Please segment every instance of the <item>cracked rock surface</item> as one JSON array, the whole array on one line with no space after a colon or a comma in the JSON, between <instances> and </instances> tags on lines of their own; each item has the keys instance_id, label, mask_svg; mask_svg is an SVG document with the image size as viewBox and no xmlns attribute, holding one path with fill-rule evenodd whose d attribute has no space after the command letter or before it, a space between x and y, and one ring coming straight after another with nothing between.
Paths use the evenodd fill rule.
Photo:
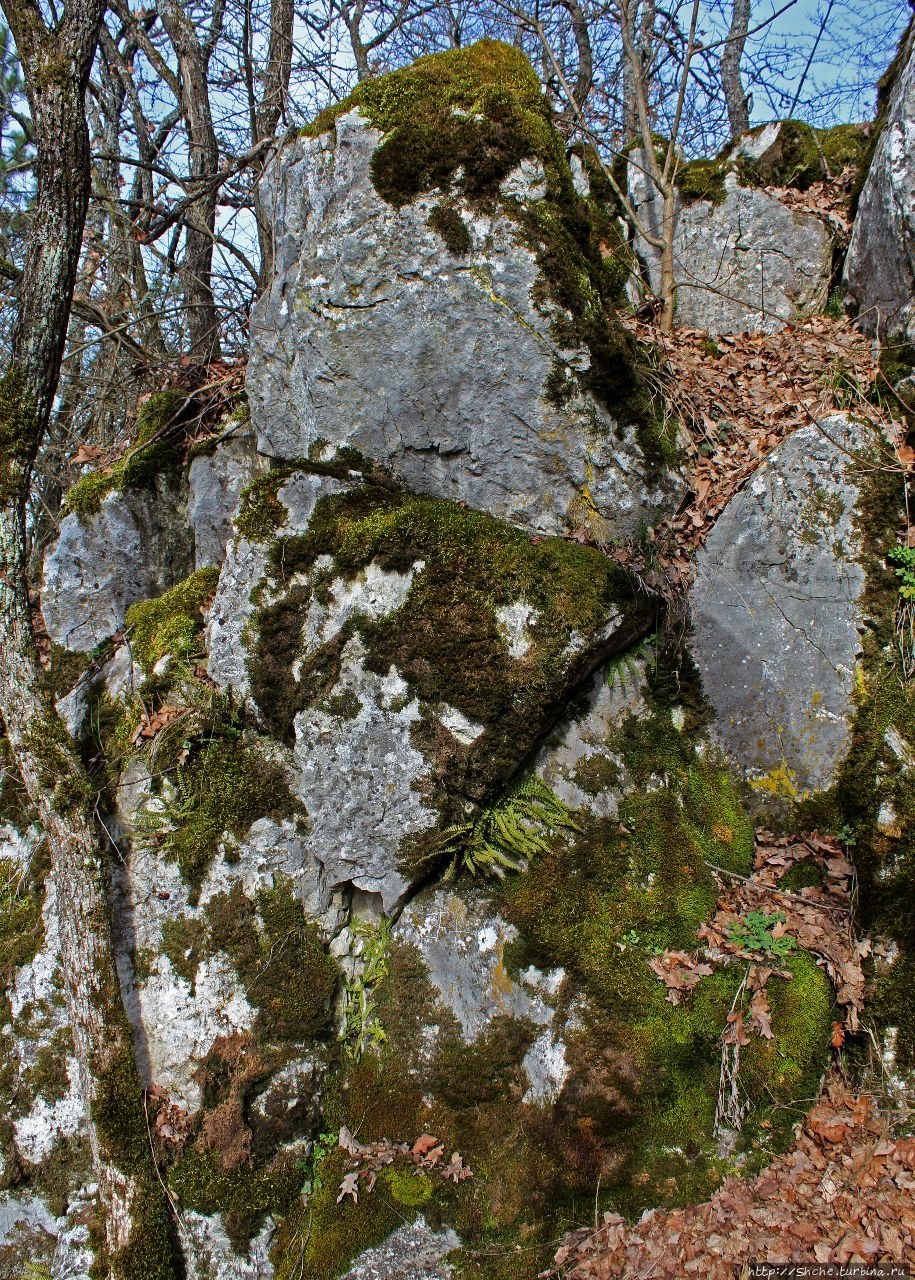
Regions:
<instances>
[{"instance_id":1,"label":"cracked rock surface","mask_svg":"<svg viewBox=\"0 0 915 1280\"><path fill-rule=\"evenodd\" d=\"M832 257L831 237L826 224L813 215L794 212L765 190L741 186L732 172L724 178L725 196L721 204L705 200L681 206L677 213L674 244L677 325L718 334L749 332L777 332L804 314L822 308L828 296ZM655 208L645 174L634 164L630 165L630 190L638 213L651 227L660 227L660 208ZM660 262L659 253L642 240L638 248L647 263L654 288L660 288Z\"/></svg>"},{"instance_id":2,"label":"cracked rock surface","mask_svg":"<svg viewBox=\"0 0 915 1280\"><path fill-rule=\"evenodd\" d=\"M697 559L697 574L690 599L694 629L693 654L715 713L714 735L743 770L761 799L791 799L829 787L848 748L855 663L859 651L864 581L854 520L860 485L851 454L872 444L867 428L840 414L798 430L777 448L726 508Z\"/></svg>"},{"instance_id":3,"label":"cracked rock surface","mask_svg":"<svg viewBox=\"0 0 915 1280\"><path fill-rule=\"evenodd\" d=\"M247 387L261 451L280 458L304 457L317 442L353 447L385 466L414 491L454 499L540 533L563 532L568 507L585 488L615 537L633 535L642 519L676 504L680 481L667 471L650 480L632 429L624 431L592 397L579 392L560 411L545 399L545 385L555 362L588 367L585 350L558 350L550 328L556 309L533 300L539 273L535 258L506 214L461 210L473 247L464 257L452 255L426 221L438 197L424 197L398 210L384 202L371 185L370 160L382 135L353 110L337 119L336 133L298 139L284 148L265 179L264 201L275 210L276 278L252 315L252 342ZM527 165L505 180L512 197L536 201L542 193L542 175Z\"/></svg>"}]
</instances>

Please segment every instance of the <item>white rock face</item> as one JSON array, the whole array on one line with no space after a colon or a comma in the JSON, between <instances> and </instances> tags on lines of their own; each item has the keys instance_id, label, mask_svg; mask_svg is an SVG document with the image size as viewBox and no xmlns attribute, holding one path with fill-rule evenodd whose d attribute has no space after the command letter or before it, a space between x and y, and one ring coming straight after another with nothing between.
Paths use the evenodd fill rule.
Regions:
<instances>
[{"instance_id":1,"label":"white rock face","mask_svg":"<svg viewBox=\"0 0 915 1280\"><path fill-rule=\"evenodd\" d=\"M445 1260L447 1254L460 1246L460 1239L450 1227L435 1233L421 1216L415 1223L404 1225L391 1234L385 1242L360 1254L342 1280L449 1280L454 1270Z\"/></svg>"},{"instance_id":2,"label":"white rock face","mask_svg":"<svg viewBox=\"0 0 915 1280\"><path fill-rule=\"evenodd\" d=\"M584 697L583 709L555 729L541 748L534 766L536 774L573 810L590 810L596 817L615 817L620 797L628 790L630 783L622 756L612 749L612 737L622 726L627 716L643 717L647 711L642 694L645 666L643 658L622 658L614 661L597 673ZM587 790L580 785L588 779Z\"/></svg>"},{"instance_id":3,"label":"white rock face","mask_svg":"<svg viewBox=\"0 0 915 1280\"><path fill-rule=\"evenodd\" d=\"M412 745L411 728L420 718L419 702L394 667L383 677L364 668L364 646L356 635L343 648L340 676L333 694L352 698L357 708L350 718L313 707L296 715L294 753L299 772L295 787L309 814L312 827L309 848L322 866L326 884L332 888L349 883L365 892L380 895L385 912L394 910L408 884L396 867L403 838L425 830L436 823L437 815L416 790L415 785L429 770L428 760Z\"/></svg>"},{"instance_id":4,"label":"white rock face","mask_svg":"<svg viewBox=\"0 0 915 1280\"><path fill-rule=\"evenodd\" d=\"M887 108L886 117L860 197L845 263L844 280L850 299L859 309L859 322L866 332L883 337L901 335L915 342L915 29L909 34Z\"/></svg>"},{"instance_id":5,"label":"white rock face","mask_svg":"<svg viewBox=\"0 0 915 1280\"><path fill-rule=\"evenodd\" d=\"M222 564L232 531L232 519L236 513L241 492L257 475L266 469L268 462L256 453L252 433L241 429L216 447L212 454L195 458L189 468L188 517L194 533L195 568Z\"/></svg>"},{"instance_id":6,"label":"white rock face","mask_svg":"<svg viewBox=\"0 0 915 1280\"><path fill-rule=\"evenodd\" d=\"M181 1235L188 1275L186 1280L272 1280L275 1271L268 1257L275 1231L273 1224L267 1223L251 1241L246 1256L242 1256L234 1251L219 1214L208 1218L193 1211L184 1211L181 1218Z\"/></svg>"},{"instance_id":7,"label":"white rock face","mask_svg":"<svg viewBox=\"0 0 915 1280\"><path fill-rule=\"evenodd\" d=\"M498 1015L531 1021L544 1029L527 1051L523 1064L530 1085L523 1100L548 1103L558 1096L568 1072L560 1028L553 1026L556 1000L565 974L561 968L544 973L532 966L523 972L520 983L511 977L505 967L505 949L517 936L517 931L495 912L482 894L439 889L422 895L409 904L396 925L395 938L416 945L427 968L430 981L457 1020L465 1041L472 1044Z\"/></svg>"},{"instance_id":8,"label":"white rock face","mask_svg":"<svg viewBox=\"0 0 915 1280\"><path fill-rule=\"evenodd\" d=\"M207 615L205 634L209 674L221 688L230 689L243 700L251 693L247 669L247 630L256 608L252 595L263 579L267 568L268 549L265 543L252 543L240 536L228 544L216 594ZM319 499L340 491L343 486L337 480L298 472L278 489L277 496L286 508L287 516L281 532L288 536L305 531Z\"/></svg>"},{"instance_id":9,"label":"white rock face","mask_svg":"<svg viewBox=\"0 0 915 1280\"><path fill-rule=\"evenodd\" d=\"M158 595L188 575L193 566L193 538L175 484L159 476L155 490L136 489L106 494L99 512L83 523L77 515L67 515L61 523L59 537L45 555L42 608L50 638L72 651L87 652L123 626L129 605Z\"/></svg>"},{"instance_id":10,"label":"white rock face","mask_svg":"<svg viewBox=\"0 0 915 1280\"><path fill-rule=\"evenodd\" d=\"M868 429L839 414L793 433L769 457L723 512L697 559L697 575L690 597L694 629L693 654L716 715L712 733L756 787L761 801L803 796L830 786L848 747L854 673L863 622L860 603L864 582L854 521L859 482L848 454L874 447Z\"/></svg>"},{"instance_id":11,"label":"white rock face","mask_svg":"<svg viewBox=\"0 0 915 1280\"><path fill-rule=\"evenodd\" d=\"M740 186L734 173L725 175L725 200L719 204L704 200L677 207L674 237L674 269L677 290L675 316L676 324L717 334L748 332L776 332L806 313L820 309L827 300L832 258L831 236L825 223L815 216L793 212L764 190ZM634 163L629 166L630 193L640 218L657 234L662 223L660 205L651 198L653 188L644 172ZM640 238L639 251L648 264L652 287L660 288L660 253Z\"/></svg>"},{"instance_id":12,"label":"white rock face","mask_svg":"<svg viewBox=\"0 0 915 1280\"><path fill-rule=\"evenodd\" d=\"M370 174L371 157L382 135L355 110L338 117L335 133L289 142L268 168L262 187L263 202L273 210L276 250L275 279L253 312L247 388L260 451L281 459L305 456L318 441L351 446L390 469L409 489L455 500L540 532L563 532L568 509L586 487L612 535L626 536L678 503L681 480L669 473L650 480L632 431L619 432L612 411L582 393L558 410L545 399L545 384L555 361L586 370L590 357L585 350L559 350L550 331L555 308L532 300L539 267L515 224L503 214L462 210L473 247L463 258L452 255L426 221L438 195L395 209L375 193ZM536 203L544 195L540 166L526 165L507 178L504 190L519 200Z\"/></svg>"},{"instance_id":13,"label":"white rock face","mask_svg":"<svg viewBox=\"0 0 915 1280\"><path fill-rule=\"evenodd\" d=\"M264 818L257 820L244 840L219 854L203 882L197 907L190 904L189 891L176 864L163 859L159 851L134 840L126 865L115 877L115 904L120 933L126 943L149 957L150 971L144 982L137 983L126 949L118 958L128 1013L137 1029L137 1061L145 1081L164 1090L172 1102L191 1113L200 1106L201 1094L196 1072L217 1038L250 1029L256 1015L228 958L219 953L201 960L193 985L175 971L162 949L162 928L170 919L203 920L207 902L239 885L252 901L260 890L272 888L278 876L289 878L302 901L304 910L330 936L341 928L346 916L344 901L325 887L320 868L308 851L306 838L290 820L280 823ZM142 764L129 772L121 787L122 819L137 808L146 794Z\"/></svg>"}]
</instances>

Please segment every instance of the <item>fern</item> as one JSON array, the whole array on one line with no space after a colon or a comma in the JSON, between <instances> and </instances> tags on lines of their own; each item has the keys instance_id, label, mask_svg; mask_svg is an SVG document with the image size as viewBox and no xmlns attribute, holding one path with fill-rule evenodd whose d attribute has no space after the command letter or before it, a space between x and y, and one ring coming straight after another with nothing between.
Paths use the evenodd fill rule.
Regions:
<instances>
[{"instance_id":1,"label":"fern","mask_svg":"<svg viewBox=\"0 0 915 1280\"><path fill-rule=\"evenodd\" d=\"M619 682L620 692L626 694L629 680L638 680L640 675L638 664L640 660L654 657L656 636L650 635L633 647L611 659L607 668L607 684L612 691Z\"/></svg>"},{"instance_id":2,"label":"fern","mask_svg":"<svg viewBox=\"0 0 915 1280\"><path fill-rule=\"evenodd\" d=\"M388 973L388 957L391 941L391 924L387 919L382 919L376 929L361 921L353 926L353 936L361 941L361 972L343 989L342 1023L338 1039L346 1043L346 1054L353 1061L359 1062L367 1048L378 1049L386 1042L386 1036L377 1013L374 991Z\"/></svg>"},{"instance_id":3,"label":"fern","mask_svg":"<svg viewBox=\"0 0 915 1280\"><path fill-rule=\"evenodd\" d=\"M445 879L453 879L461 870L476 875L485 874L503 877L506 872L523 869L534 856L550 851L549 836L563 830L579 830L573 811L535 776L516 784L474 820L450 828L444 832L442 848L452 857Z\"/></svg>"},{"instance_id":4,"label":"fern","mask_svg":"<svg viewBox=\"0 0 915 1280\"><path fill-rule=\"evenodd\" d=\"M20 1274L21 1280L52 1280L52 1272L50 1267L47 1263L27 1261L24 1269Z\"/></svg>"}]
</instances>

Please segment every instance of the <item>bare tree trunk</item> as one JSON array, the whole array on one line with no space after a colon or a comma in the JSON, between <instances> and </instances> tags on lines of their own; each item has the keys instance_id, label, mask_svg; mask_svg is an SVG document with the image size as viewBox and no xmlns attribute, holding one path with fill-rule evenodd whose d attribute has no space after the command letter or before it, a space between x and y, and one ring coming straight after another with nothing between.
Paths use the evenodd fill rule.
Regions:
<instances>
[{"instance_id":1,"label":"bare tree trunk","mask_svg":"<svg viewBox=\"0 0 915 1280\"><path fill-rule=\"evenodd\" d=\"M733 0L731 24L721 57L721 78L732 136L737 137L749 129L748 97L743 86L740 65L748 34L750 17L750 0Z\"/></svg>"},{"instance_id":2,"label":"bare tree trunk","mask_svg":"<svg viewBox=\"0 0 915 1280\"><path fill-rule=\"evenodd\" d=\"M189 340L189 353L196 362L205 363L220 354L218 314L212 289L212 267L217 189L212 180L219 168L219 154L209 98L207 49L199 42L195 26L179 0L167 0L160 7L161 18L175 52L178 64L182 111L187 131L189 158L189 191L197 196L185 217L185 245L181 267Z\"/></svg>"},{"instance_id":3,"label":"bare tree trunk","mask_svg":"<svg viewBox=\"0 0 915 1280\"><path fill-rule=\"evenodd\" d=\"M561 124L565 126L564 131L571 131L583 115L586 102L593 86L594 77L593 58L589 28L587 19L578 0L563 0L563 7L569 12L577 54L577 69L575 82L571 89L575 100L570 103L563 114Z\"/></svg>"},{"instance_id":4,"label":"bare tree trunk","mask_svg":"<svg viewBox=\"0 0 915 1280\"><path fill-rule=\"evenodd\" d=\"M267 63L262 80L262 97L254 113L254 129L251 141L252 146L275 133L286 106L291 72L294 12L294 0L271 0L270 17L270 30ZM260 289L264 289L273 271L273 248L272 219L270 211L264 208L260 191L256 184L255 189L255 211L257 219L260 256ZM256 161L257 175L262 171L264 160Z\"/></svg>"},{"instance_id":5,"label":"bare tree trunk","mask_svg":"<svg viewBox=\"0 0 915 1280\"><path fill-rule=\"evenodd\" d=\"M55 710L38 662L33 638L26 566L26 507L34 461L50 416L61 364L89 194L90 158L83 100L103 9L102 0L72 0L56 27L49 31L34 0L1 0L24 68L37 148L37 192L12 344L12 361L0 383L0 711L25 787L47 834L59 912L63 977L75 1055L78 1060L91 1154L105 1216L99 1274L118 1279L142 1274L150 1280L172 1280L176 1275L169 1219L148 1146L131 1029L124 1010L111 941L105 849L92 820L93 791L73 744Z\"/></svg>"}]
</instances>

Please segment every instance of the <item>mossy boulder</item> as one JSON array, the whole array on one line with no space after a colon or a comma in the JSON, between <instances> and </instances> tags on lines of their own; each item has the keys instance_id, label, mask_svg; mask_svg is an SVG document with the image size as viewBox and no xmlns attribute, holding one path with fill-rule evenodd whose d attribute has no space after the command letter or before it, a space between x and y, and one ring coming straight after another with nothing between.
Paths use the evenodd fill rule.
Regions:
<instances>
[{"instance_id":1,"label":"mossy boulder","mask_svg":"<svg viewBox=\"0 0 915 1280\"><path fill-rule=\"evenodd\" d=\"M178 479L164 473L146 485L119 490L111 487L100 496L98 509L84 514L69 513L62 520L58 539L45 554L41 609L52 641L72 651L88 652L124 626L128 607L135 602L155 596L186 576L193 566L193 533L187 522Z\"/></svg>"},{"instance_id":2,"label":"mossy boulder","mask_svg":"<svg viewBox=\"0 0 915 1280\"><path fill-rule=\"evenodd\" d=\"M698 159L683 164L676 177L677 201L674 232L675 322L680 325L717 334L776 331L826 305L832 271L832 235L824 220L786 207L774 194L746 181L744 170L750 164L729 153L713 159ZM630 197L642 222L659 234L664 215L639 151L634 151L627 166ZM636 243L653 289L660 289L660 252L640 236Z\"/></svg>"},{"instance_id":3,"label":"mossy boulder","mask_svg":"<svg viewBox=\"0 0 915 1280\"><path fill-rule=\"evenodd\" d=\"M579 192L535 74L518 49L483 40L474 46L421 59L412 67L365 83L282 149L264 176L265 200L274 211L278 270L253 315L248 390L260 450L285 460L353 446L415 491L456 500L541 533L558 533L581 526L606 536L627 536L676 506L681 489L675 466L675 445L656 420L641 377L642 357L614 313L629 271L628 250L608 209Z\"/></svg>"},{"instance_id":4,"label":"mossy boulder","mask_svg":"<svg viewBox=\"0 0 915 1280\"><path fill-rule=\"evenodd\" d=\"M286 532L262 545L241 538L228 560L210 616L220 619L220 649L246 652L246 668L236 684L237 664L211 663L212 674L249 699L264 728L292 748L297 767L296 789L313 825L311 843L330 887L350 882L364 892L380 894L386 911L393 908L413 877L434 871L440 860L443 832L496 794L539 738L560 716L569 696L605 657L637 640L649 626L650 607L623 570L594 550L557 538L533 538L510 525L443 499L416 496L382 483L351 483L349 489L321 497L301 533ZM249 600L246 618L224 604L243 594ZM277 492L295 505L296 481L288 478ZM247 577L252 563L262 568L261 578Z\"/></svg>"}]
</instances>

